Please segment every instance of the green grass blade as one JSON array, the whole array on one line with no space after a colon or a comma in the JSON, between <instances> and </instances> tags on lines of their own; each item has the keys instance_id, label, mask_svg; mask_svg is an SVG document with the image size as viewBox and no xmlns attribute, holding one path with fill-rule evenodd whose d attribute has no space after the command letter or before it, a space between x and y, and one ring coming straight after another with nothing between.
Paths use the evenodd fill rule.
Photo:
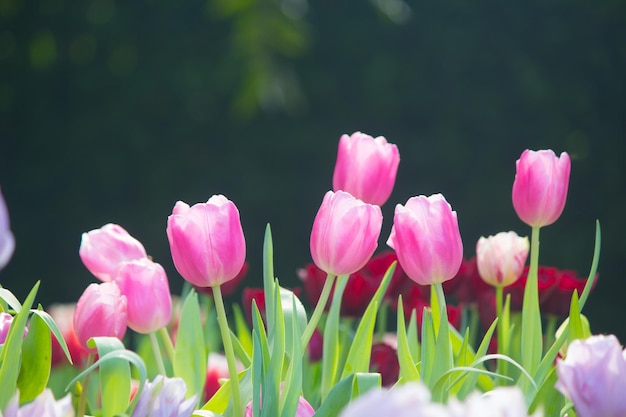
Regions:
<instances>
[{"instance_id":1,"label":"green grass blade","mask_svg":"<svg viewBox=\"0 0 626 417\"><path fill-rule=\"evenodd\" d=\"M20 392L20 402L22 403L30 401L34 399L45 389L50 375L51 357L51 341L50 332L45 322L37 315L33 315L31 319L28 334L23 343L22 348L22 357L20 370L17 382L17 387Z\"/></svg>"}]
</instances>

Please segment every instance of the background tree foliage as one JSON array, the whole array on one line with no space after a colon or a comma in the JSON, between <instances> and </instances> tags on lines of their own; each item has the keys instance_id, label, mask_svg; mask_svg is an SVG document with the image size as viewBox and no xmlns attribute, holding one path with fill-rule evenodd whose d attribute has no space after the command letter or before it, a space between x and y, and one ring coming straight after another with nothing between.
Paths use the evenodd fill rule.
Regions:
<instances>
[{"instance_id":1,"label":"background tree foliage","mask_svg":"<svg viewBox=\"0 0 626 417\"><path fill-rule=\"evenodd\" d=\"M246 285L260 286L262 233L269 221L274 234L277 274L286 285L298 285L295 270L310 261L308 241L313 218L325 191L329 190L339 135L358 131L384 136L399 146L402 160L394 193L383 210L385 217L380 247L385 248L395 205L414 195L442 192L458 213L467 256L472 256L478 237L509 229L528 235L531 230L517 219L510 200L516 160L525 148L569 151L573 161L569 199L561 220L543 231L540 263L587 274L591 260L595 218L604 226L599 282L587 309L595 332L614 332L626 341L626 329L617 311L623 303L626 195L624 162L626 158L626 3L615 0L532 0L524 2L437 0L308 1L304 0L137 0L0 0L0 181L18 244L13 260L1 274L1 283L23 297L35 280L42 279L41 303L76 300L92 278L77 257L81 233L114 221L142 241L151 255L167 269L174 292L182 283L171 262L165 231L166 219L176 201L198 202L220 192L238 204L247 238L251 270Z\"/></svg>"}]
</instances>

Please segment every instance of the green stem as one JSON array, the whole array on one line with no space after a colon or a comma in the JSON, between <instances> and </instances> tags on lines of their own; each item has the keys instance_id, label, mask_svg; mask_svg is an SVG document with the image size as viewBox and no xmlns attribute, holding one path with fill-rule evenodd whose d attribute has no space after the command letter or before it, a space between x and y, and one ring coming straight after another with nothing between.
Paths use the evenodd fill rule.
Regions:
<instances>
[{"instance_id":1,"label":"green stem","mask_svg":"<svg viewBox=\"0 0 626 417\"><path fill-rule=\"evenodd\" d=\"M436 338L435 355L430 377L431 389L436 385L439 379L446 372L452 368L452 355L449 331L449 327L445 297L442 285L441 283L434 283L430 288L434 289L439 309L439 326ZM448 394L447 390L442 390L438 392L433 392L433 398L437 401L446 403Z\"/></svg>"},{"instance_id":2,"label":"green stem","mask_svg":"<svg viewBox=\"0 0 626 417\"><path fill-rule=\"evenodd\" d=\"M77 417L83 417L85 414L88 387L91 373L90 371L85 377L83 383L81 392L78 403L77 412ZM95 353L90 353L87 360L86 364L86 368L89 368L93 363L95 359Z\"/></svg>"},{"instance_id":3,"label":"green stem","mask_svg":"<svg viewBox=\"0 0 626 417\"><path fill-rule=\"evenodd\" d=\"M504 287L500 286L495 287L496 293L496 312L498 320L497 327L497 338L498 352L499 354L508 355L508 347L504 339L504 326L503 315L503 288ZM505 367L506 362L502 360L497 360L497 373L502 375L506 372ZM499 377L496 381L497 385L502 385L502 381Z\"/></svg>"},{"instance_id":4,"label":"green stem","mask_svg":"<svg viewBox=\"0 0 626 417\"><path fill-rule=\"evenodd\" d=\"M559 318L553 315L547 317L545 337L545 346L549 347L555 342L556 336L557 325Z\"/></svg>"},{"instance_id":5,"label":"green stem","mask_svg":"<svg viewBox=\"0 0 626 417\"><path fill-rule=\"evenodd\" d=\"M158 331L161 336L165 349L167 355L170 361L173 363L175 355L175 350L172 341L168 332L166 328L164 327L158 330Z\"/></svg>"},{"instance_id":6,"label":"green stem","mask_svg":"<svg viewBox=\"0 0 626 417\"><path fill-rule=\"evenodd\" d=\"M165 377L167 377L167 374L165 368L158 341L156 337L156 332L150 332L149 336L151 343L157 366L159 373Z\"/></svg>"},{"instance_id":7,"label":"green stem","mask_svg":"<svg viewBox=\"0 0 626 417\"><path fill-rule=\"evenodd\" d=\"M532 376L535 372L541 359L542 351L542 329L538 295L538 279L539 237L540 227L533 227L532 230L530 252L530 263L527 281L525 287L522 311L521 347L522 359L522 365ZM524 387L530 385L526 378L522 378L522 383Z\"/></svg>"},{"instance_id":8,"label":"green stem","mask_svg":"<svg viewBox=\"0 0 626 417\"><path fill-rule=\"evenodd\" d=\"M387 328L388 315L389 307L389 303L387 300L383 299L379 312L379 319L377 322L377 329L378 337L379 341L383 341L384 339Z\"/></svg>"},{"instance_id":9,"label":"green stem","mask_svg":"<svg viewBox=\"0 0 626 417\"><path fill-rule=\"evenodd\" d=\"M222 296L220 286L217 285L212 287L216 309L217 310L218 322L221 334L229 371L231 389L233 404L233 417L239 417L243 416L240 391L239 382L236 365L234 351L231 338Z\"/></svg>"},{"instance_id":10,"label":"green stem","mask_svg":"<svg viewBox=\"0 0 626 417\"><path fill-rule=\"evenodd\" d=\"M310 320L307 324L301 339L302 348L306 349L313 333L318 324L326 305L336 276L329 273L324 284L322 291Z\"/></svg>"}]
</instances>

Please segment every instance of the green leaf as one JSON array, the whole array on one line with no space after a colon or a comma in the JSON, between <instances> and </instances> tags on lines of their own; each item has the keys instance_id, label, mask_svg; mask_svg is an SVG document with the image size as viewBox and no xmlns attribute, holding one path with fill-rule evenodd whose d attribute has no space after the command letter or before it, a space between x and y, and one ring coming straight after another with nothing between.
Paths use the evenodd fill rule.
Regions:
<instances>
[{"instance_id":1,"label":"green leaf","mask_svg":"<svg viewBox=\"0 0 626 417\"><path fill-rule=\"evenodd\" d=\"M285 349L285 326L280 295L280 288L276 280L274 284L274 306L275 310L273 316L275 321L272 327L268 326L271 330L267 332L270 349L270 357L269 366L265 368L264 383L262 390L263 400L261 412L261 417L274 417L279 415L279 393L284 361Z\"/></svg>"},{"instance_id":2,"label":"green leaf","mask_svg":"<svg viewBox=\"0 0 626 417\"><path fill-rule=\"evenodd\" d=\"M66 356L70 364L73 364L73 362L66 342L60 330L57 325L49 314L41 309L30 310L41 319L45 323L49 330L54 336L58 342Z\"/></svg>"},{"instance_id":3,"label":"green leaf","mask_svg":"<svg viewBox=\"0 0 626 417\"><path fill-rule=\"evenodd\" d=\"M13 319L2 350L0 354L0 410L6 409L7 404L14 394L16 390L17 382L20 369L22 347L24 336L24 332L32 304L39 288L40 282L38 281L31 290L24 303L23 307Z\"/></svg>"},{"instance_id":4,"label":"green leaf","mask_svg":"<svg viewBox=\"0 0 626 417\"><path fill-rule=\"evenodd\" d=\"M200 318L200 310L197 293L194 291L190 291L183 304L178 332L176 337L175 354L173 364L174 376L182 378L185 382L187 387L187 399L196 394L200 397L203 391L206 376L207 362L208 354L204 342L204 337L202 325Z\"/></svg>"},{"instance_id":5,"label":"green leaf","mask_svg":"<svg viewBox=\"0 0 626 417\"><path fill-rule=\"evenodd\" d=\"M244 368L250 367L251 363L251 351L249 355L242 343L234 332L233 333L231 329L230 335L233 345L233 349L236 356L239 360Z\"/></svg>"},{"instance_id":6,"label":"green leaf","mask_svg":"<svg viewBox=\"0 0 626 417\"><path fill-rule=\"evenodd\" d=\"M248 357L252 356L252 345L251 330L248 325L240 306L237 304L233 304L232 307L234 316L235 330L238 340Z\"/></svg>"},{"instance_id":7,"label":"green leaf","mask_svg":"<svg viewBox=\"0 0 626 417\"><path fill-rule=\"evenodd\" d=\"M20 402L23 403L30 401L37 397L45 388L49 379L51 363L51 339L50 332L45 322L37 315L33 315L31 320L28 334L23 343L22 350L22 360L19 374L17 382L17 387L20 392Z\"/></svg>"},{"instance_id":8,"label":"green leaf","mask_svg":"<svg viewBox=\"0 0 626 417\"><path fill-rule=\"evenodd\" d=\"M397 352L400 370L400 377L404 382L415 381L419 380L420 375L417 369L415 359L412 357L406 332L402 299L401 294L398 299L397 318L397 337L398 343Z\"/></svg>"},{"instance_id":9,"label":"green leaf","mask_svg":"<svg viewBox=\"0 0 626 417\"><path fill-rule=\"evenodd\" d=\"M592 263L588 277L587 282L580 297L579 308L581 312L585 304L593 285L596 278L596 274L599 261L600 252L601 246L601 230L599 221L596 221L596 228L595 239L594 252L593 256Z\"/></svg>"},{"instance_id":10,"label":"green leaf","mask_svg":"<svg viewBox=\"0 0 626 417\"><path fill-rule=\"evenodd\" d=\"M421 359L421 368L420 372L422 380L430 389L430 381L432 365L434 361L435 351L435 337L431 313L429 308L424 307L422 316Z\"/></svg>"},{"instance_id":11,"label":"green leaf","mask_svg":"<svg viewBox=\"0 0 626 417\"><path fill-rule=\"evenodd\" d=\"M357 328L355 335L344 366L341 379L352 373L367 373L369 370L372 343L378 308L382 303L382 299L388 286L396 266L396 262L393 262L386 272L376 292L370 301Z\"/></svg>"},{"instance_id":12,"label":"green leaf","mask_svg":"<svg viewBox=\"0 0 626 417\"><path fill-rule=\"evenodd\" d=\"M19 301L12 292L7 289L3 288L0 287L0 299L4 300L16 313L19 313L22 307L20 302Z\"/></svg>"},{"instance_id":13,"label":"green leaf","mask_svg":"<svg viewBox=\"0 0 626 417\"><path fill-rule=\"evenodd\" d=\"M267 332L271 333L275 320L273 316L275 312L274 287L273 247L270 224L267 224L264 238L263 251L263 282L265 298L267 326Z\"/></svg>"},{"instance_id":14,"label":"green leaf","mask_svg":"<svg viewBox=\"0 0 626 417\"><path fill-rule=\"evenodd\" d=\"M380 387L380 374L376 373L359 373L352 374L341 380L333 387L315 414L315 417L336 417L340 411L352 400L363 394L370 389L376 387Z\"/></svg>"},{"instance_id":15,"label":"green leaf","mask_svg":"<svg viewBox=\"0 0 626 417\"><path fill-rule=\"evenodd\" d=\"M124 412L128 408L130 401L130 391L131 387L130 368L128 361L120 358L114 358L100 363L100 381L102 400L102 417L111 417ZM112 337L93 337L88 342L89 348L96 348L100 357L105 357L108 353L116 351L124 351L125 347L119 339Z\"/></svg>"},{"instance_id":16,"label":"green leaf","mask_svg":"<svg viewBox=\"0 0 626 417\"><path fill-rule=\"evenodd\" d=\"M341 275L336 279L334 293L324 330L323 339L322 371L321 394L321 398L323 401L337 380L337 374L339 359L339 316L342 296L348 279L348 275Z\"/></svg>"},{"instance_id":17,"label":"green leaf","mask_svg":"<svg viewBox=\"0 0 626 417\"><path fill-rule=\"evenodd\" d=\"M296 413L301 392L302 392L302 382L303 376L302 363L305 352L303 352L300 338L303 327L297 320L291 320L291 330L288 334L296 335L291 340L292 345L290 351L296 354L292 354L291 360L284 382L283 390L280 401L281 403L281 417L293 417ZM291 311L296 311L298 307L296 304L297 297L292 294L291 301Z\"/></svg>"},{"instance_id":18,"label":"green leaf","mask_svg":"<svg viewBox=\"0 0 626 417\"><path fill-rule=\"evenodd\" d=\"M479 379L478 374L470 374L466 378L457 395L458 399L463 399L473 391L474 391L478 382L482 382L481 389L484 391L489 391L494 388L491 380L487 378L485 379ZM475 358L483 358L487 352L489 345L497 324L497 317L491 325L485 334L475 354Z\"/></svg>"}]
</instances>

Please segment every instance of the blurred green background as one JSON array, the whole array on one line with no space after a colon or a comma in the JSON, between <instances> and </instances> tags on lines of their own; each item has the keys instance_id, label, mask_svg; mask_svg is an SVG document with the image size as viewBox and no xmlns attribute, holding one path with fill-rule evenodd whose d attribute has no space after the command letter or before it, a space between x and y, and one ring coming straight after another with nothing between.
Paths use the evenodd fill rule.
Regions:
<instances>
[{"instance_id":1,"label":"blurred green background","mask_svg":"<svg viewBox=\"0 0 626 417\"><path fill-rule=\"evenodd\" d=\"M587 274L592 259L595 219L599 219L604 230L599 282L586 309L594 332L613 332L626 341L623 309L626 214L626 1L532 0L523 2L436 0L309 1L305 0L84 0L0 0L0 182L18 246L11 262L0 274L0 283L23 298L36 280L42 280L39 302L75 301L92 278L78 257L81 233L113 221L143 242L149 253L166 268L174 292L183 285L171 262L165 230L166 220L177 199L193 204L221 192L238 205L247 239L250 267L246 285L260 286L262 237L266 223L271 223L275 246L276 273L286 286L297 285L295 270L310 261L308 242L311 225L324 193L331 188L338 137L358 131L385 136L400 148L401 162L394 194L383 209L385 220L379 248L385 248L395 205L419 194L443 193L457 212L467 256L472 256L477 238L509 229L528 235L531 230L516 217L510 198L516 160L525 148L568 151L573 159L567 208L559 221L543 230L540 263Z\"/></svg>"}]
</instances>

